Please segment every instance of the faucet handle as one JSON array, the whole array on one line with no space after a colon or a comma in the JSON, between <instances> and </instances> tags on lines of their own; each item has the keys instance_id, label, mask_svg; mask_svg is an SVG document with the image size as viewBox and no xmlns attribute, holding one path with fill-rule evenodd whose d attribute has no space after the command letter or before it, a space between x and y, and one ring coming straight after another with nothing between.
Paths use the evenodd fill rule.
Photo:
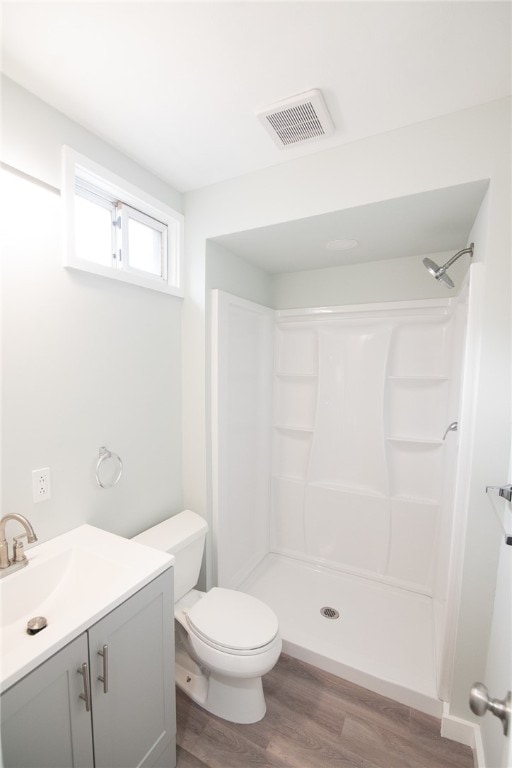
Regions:
<instances>
[{"instance_id":1,"label":"faucet handle","mask_svg":"<svg viewBox=\"0 0 512 768\"><path fill-rule=\"evenodd\" d=\"M13 563L18 563L23 562L27 560L24 550L24 545L21 539L25 538L29 539L27 533L23 533L14 537L13 554Z\"/></svg>"},{"instance_id":2,"label":"faucet handle","mask_svg":"<svg viewBox=\"0 0 512 768\"><path fill-rule=\"evenodd\" d=\"M4 570L8 568L11 564L9 556L8 543L4 538L0 543L0 569Z\"/></svg>"},{"instance_id":3,"label":"faucet handle","mask_svg":"<svg viewBox=\"0 0 512 768\"><path fill-rule=\"evenodd\" d=\"M446 438L449 432L458 430L458 423L457 421L453 421L447 428L443 436L442 440L444 441Z\"/></svg>"}]
</instances>

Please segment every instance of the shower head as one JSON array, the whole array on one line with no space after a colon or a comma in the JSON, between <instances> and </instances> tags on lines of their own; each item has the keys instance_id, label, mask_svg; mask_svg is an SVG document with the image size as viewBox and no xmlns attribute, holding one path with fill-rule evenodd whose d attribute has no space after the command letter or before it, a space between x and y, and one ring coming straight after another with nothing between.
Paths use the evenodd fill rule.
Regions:
<instances>
[{"instance_id":1,"label":"shower head","mask_svg":"<svg viewBox=\"0 0 512 768\"><path fill-rule=\"evenodd\" d=\"M437 280L443 282L447 287L452 288L454 287L454 284L450 277L445 273L445 267L440 267L432 260L428 258L424 258L423 263L432 276Z\"/></svg>"},{"instance_id":2,"label":"shower head","mask_svg":"<svg viewBox=\"0 0 512 768\"><path fill-rule=\"evenodd\" d=\"M472 257L473 253L474 245L472 242L469 247L463 249L458 252L447 262L441 267L429 258L424 258L423 263L426 268L435 279L444 283L448 288L453 288L454 284L450 277L446 273L447 270L458 258L467 253Z\"/></svg>"}]
</instances>

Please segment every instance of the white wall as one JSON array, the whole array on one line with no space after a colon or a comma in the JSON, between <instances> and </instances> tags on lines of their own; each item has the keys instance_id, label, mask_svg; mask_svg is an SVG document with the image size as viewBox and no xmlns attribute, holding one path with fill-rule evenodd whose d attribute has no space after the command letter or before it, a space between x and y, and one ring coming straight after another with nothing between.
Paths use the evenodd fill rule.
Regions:
<instances>
[{"instance_id":1,"label":"white wall","mask_svg":"<svg viewBox=\"0 0 512 768\"><path fill-rule=\"evenodd\" d=\"M270 307L272 298L271 276L267 273L242 259L219 244L210 241L207 245L206 256L206 301L208 302L211 289L219 289L244 299Z\"/></svg>"},{"instance_id":2,"label":"white wall","mask_svg":"<svg viewBox=\"0 0 512 768\"><path fill-rule=\"evenodd\" d=\"M217 243L210 241L206 245L205 276L205 303L206 357L205 380L207 393L211 391L211 330L212 290L219 289L246 300L269 306L271 301L271 282L270 275L239 257ZM207 556L201 574L200 585L203 587L210 586L216 581L213 574L214 558L211 549L212 541L210 536L207 542ZM206 440L205 451L205 462L210 467L212 454L211 425L211 411L209 397L205 405ZM193 509L205 509L203 494L210 496L211 488L211 476L207 475L207 486L199 486L191 503ZM188 350L186 344L184 353L194 354L194 350ZM185 435L188 431L188 418L185 427ZM191 381L187 377L187 388Z\"/></svg>"},{"instance_id":3,"label":"white wall","mask_svg":"<svg viewBox=\"0 0 512 768\"><path fill-rule=\"evenodd\" d=\"M185 333L184 382L195 382L184 391L184 418L188 428L184 437L184 503L194 505L204 514L208 513L205 449L205 373L204 282L206 242L209 237L472 181L490 179L488 214L490 235L485 243L479 243L475 259L486 263L485 311L482 324L482 343L485 351L478 395L478 421L472 467L483 467L472 485L464 571L467 582L460 610L460 625L464 630L457 645L458 658L452 688L452 714L470 718L466 696L472 681L483 675L493 599L498 544L490 536L481 537L477 520L482 516L482 481L488 482L489 459L492 451L493 475L507 476L510 447L510 370L506 364L510 350L510 309L509 174L510 100L504 99L289 162L268 169L188 194L185 201L188 233L187 264L188 294L184 314ZM477 561L485 562L485 568L476 567L480 577L479 589L473 595L470 575ZM501 404L501 416L493 404Z\"/></svg>"},{"instance_id":4,"label":"white wall","mask_svg":"<svg viewBox=\"0 0 512 768\"><path fill-rule=\"evenodd\" d=\"M213 531L214 583L221 587L236 588L269 552L269 487L271 452L271 424L273 341L273 310L216 289L212 295L213 304L212 343L214 364L212 368L213 390L212 448L213 456L212 489L214 526Z\"/></svg>"},{"instance_id":5,"label":"white wall","mask_svg":"<svg viewBox=\"0 0 512 768\"><path fill-rule=\"evenodd\" d=\"M429 277L422 263L422 256L415 255L398 259L373 262L292 273L277 274L272 276L273 307L280 309L335 305L362 304L375 302L435 298L449 298L458 292L468 267L469 257L459 259L449 271L456 285L455 291L448 291L445 286ZM454 253L428 254L439 264L445 263Z\"/></svg>"},{"instance_id":6,"label":"white wall","mask_svg":"<svg viewBox=\"0 0 512 768\"><path fill-rule=\"evenodd\" d=\"M2 161L60 189L61 173L61 146L65 144L103 165L178 211L182 210L181 195L175 190L112 146L19 86L4 75L0 80L2 103Z\"/></svg>"},{"instance_id":7,"label":"white wall","mask_svg":"<svg viewBox=\"0 0 512 768\"><path fill-rule=\"evenodd\" d=\"M29 517L41 541L85 522L128 536L182 509L181 414L181 300L161 293L63 268L61 202L59 194L19 176L4 171L2 187L3 253L2 274L3 432L2 513L17 512ZM65 141L170 204L180 203L177 193L107 145L10 82L4 90L4 161L55 185L59 185L61 143ZM101 490L96 483L94 474L99 448L104 445L120 455L124 463L124 475L115 489ZM51 468L52 499L35 505L32 500L31 470L43 467Z\"/></svg>"}]
</instances>

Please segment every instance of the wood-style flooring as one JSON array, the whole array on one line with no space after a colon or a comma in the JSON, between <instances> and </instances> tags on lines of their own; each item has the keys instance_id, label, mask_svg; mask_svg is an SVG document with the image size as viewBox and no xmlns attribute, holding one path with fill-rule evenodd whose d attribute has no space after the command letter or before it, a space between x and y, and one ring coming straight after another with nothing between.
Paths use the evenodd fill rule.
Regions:
<instances>
[{"instance_id":1,"label":"wood-style flooring","mask_svg":"<svg viewBox=\"0 0 512 768\"><path fill-rule=\"evenodd\" d=\"M268 712L261 722L250 725L236 725L210 715L177 690L177 768L473 768L472 749L439 736L440 724L438 720L331 675L283 654L276 667L263 679Z\"/></svg>"}]
</instances>

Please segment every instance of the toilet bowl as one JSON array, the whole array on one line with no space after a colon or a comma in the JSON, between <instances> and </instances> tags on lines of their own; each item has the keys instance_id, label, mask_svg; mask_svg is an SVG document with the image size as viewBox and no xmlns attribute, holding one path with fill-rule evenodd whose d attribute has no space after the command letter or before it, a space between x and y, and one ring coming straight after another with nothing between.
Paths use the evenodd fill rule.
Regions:
<instances>
[{"instance_id":1,"label":"toilet bowl","mask_svg":"<svg viewBox=\"0 0 512 768\"><path fill-rule=\"evenodd\" d=\"M253 723L263 718L266 711L262 682L262 676L271 670L279 658L282 646L277 618L272 610L259 599L235 590L215 587L206 593L195 589L201 561L207 527L204 519L188 509L134 537L135 541L175 554L175 605L174 609L176 649L175 677L177 686L206 710L224 719L238 723Z\"/></svg>"},{"instance_id":2,"label":"toilet bowl","mask_svg":"<svg viewBox=\"0 0 512 768\"><path fill-rule=\"evenodd\" d=\"M214 588L207 593L193 590L175 605L175 618L181 629L179 633L181 651L185 650L198 665L198 669L191 669L186 663L182 669L177 669L184 660L177 655L176 681L178 686L194 700L210 712L233 722L250 723L262 719L266 710L261 677L273 668L280 655L282 643L275 614L262 602L246 594L228 589Z\"/></svg>"}]
</instances>

